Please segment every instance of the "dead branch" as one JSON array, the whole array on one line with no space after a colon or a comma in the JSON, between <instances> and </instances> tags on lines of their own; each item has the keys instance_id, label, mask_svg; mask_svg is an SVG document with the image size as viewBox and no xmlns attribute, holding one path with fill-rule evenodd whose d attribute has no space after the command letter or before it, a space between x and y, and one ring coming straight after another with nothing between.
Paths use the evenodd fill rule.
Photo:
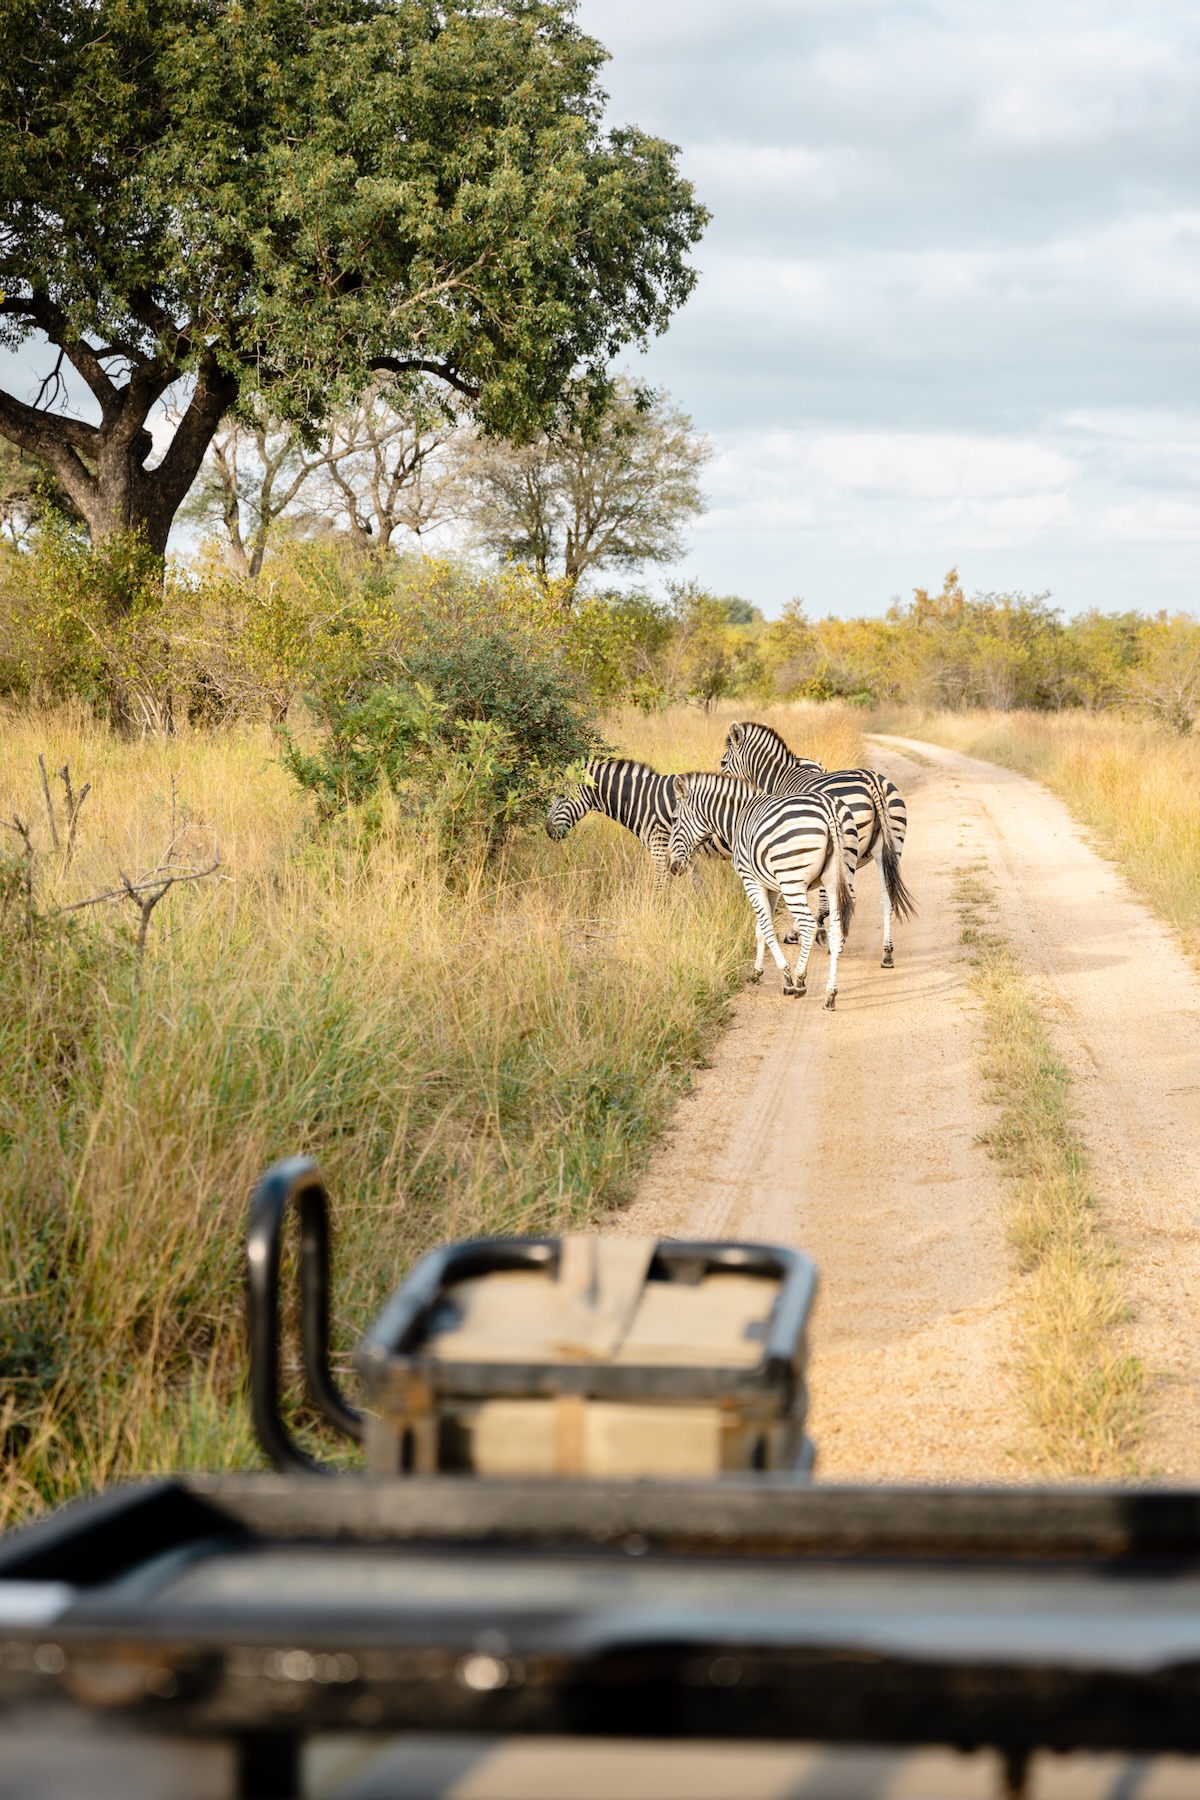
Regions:
<instances>
[{"instance_id":1,"label":"dead branch","mask_svg":"<svg viewBox=\"0 0 1200 1800\"><path fill-rule=\"evenodd\" d=\"M52 846L57 851L60 847L54 809L46 770L44 754L38 753L38 762L49 824Z\"/></svg>"},{"instance_id":2,"label":"dead branch","mask_svg":"<svg viewBox=\"0 0 1200 1800\"><path fill-rule=\"evenodd\" d=\"M28 823L14 812L10 820L2 821L7 828L13 830L22 840L24 856L24 866L23 882L27 928L31 934L36 916L34 878L36 853Z\"/></svg>"},{"instance_id":3,"label":"dead branch","mask_svg":"<svg viewBox=\"0 0 1200 1800\"><path fill-rule=\"evenodd\" d=\"M150 922L154 910L174 885L203 879L217 871L220 859L218 854L207 868L198 870L171 872L155 886L146 881L134 884L121 872L124 896L132 901L139 908L140 918L134 953L140 964L144 951Z\"/></svg>"},{"instance_id":4,"label":"dead branch","mask_svg":"<svg viewBox=\"0 0 1200 1800\"><path fill-rule=\"evenodd\" d=\"M64 863L64 867L69 866L73 850L77 821L84 802L91 790L91 783L86 783L77 796L74 792L68 762L57 772L64 783L68 818L68 827Z\"/></svg>"},{"instance_id":5,"label":"dead branch","mask_svg":"<svg viewBox=\"0 0 1200 1800\"><path fill-rule=\"evenodd\" d=\"M122 886L69 904L55 910L63 914L132 897L140 905L140 896L157 891L159 899L173 885L203 879L217 872L221 866L218 854L210 865L201 869L171 872L164 881L164 868L161 866L132 883L122 874Z\"/></svg>"}]
</instances>

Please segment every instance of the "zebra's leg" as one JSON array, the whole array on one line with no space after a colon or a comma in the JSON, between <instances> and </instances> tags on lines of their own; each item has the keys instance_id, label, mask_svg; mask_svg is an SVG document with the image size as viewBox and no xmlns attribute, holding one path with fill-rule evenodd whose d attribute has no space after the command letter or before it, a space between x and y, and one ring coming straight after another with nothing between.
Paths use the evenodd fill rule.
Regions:
<instances>
[{"instance_id":1,"label":"zebra's leg","mask_svg":"<svg viewBox=\"0 0 1200 1800\"><path fill-rule=\"evenodd\" d=\"M765 951L768 946L782 975L786 995L794 992L792 973L786 958L779 946L774 927L773 918L777 894L774 890L769 893L761 883L752 877L743 876L743 884L756 919L756 957L752 981L757 982L761 979Z\"/></svg>"},{"instance_id":2,"label":"zebra's leg","mask_svg":"<svg viewBox=\"0 0 1200 1800\"><path fill-rule=\"evenodd\" d=\"M799 925L789 911L788 916L791 923L791 928L782 939L783 945L796 945L799 941ZM776 896L773 911L777 909L779 902L784 898L781 894Z\"/></svg>"},{"instance_id":3,"label":"zebra's leg","mask_svg":"<svg viewBox=\"0 0 1200 1800\"><path fill-rule=\"evenodd\" d=\"M883 858L881 854L876 859L878 866L883 924L883 945L881 967L891 969L894 965L892 930L893 926L893 910L885 876Z\"/></svg>"},{"instance_id":4,"label":"zebra's leg","mask_svg":"<svg viewBox=\"0 0 1200 1800\"><path fill-rule=\"evenodd\" d=\"M807 968L816 934L816 922L803 889L794 890L784 895L788 909L798 928L799 953L793 976L794 986L789 991L795 996L803 996L806 991Z\"/></svg>"},{"instance_id":5,"label":"zebra's leg","mask_svg":"<svg viewBox=\"0 0 1200 1800\"><path fill-rule=\"evenodd\" d=\"M833 1011L836 1002L838 961L844 944L844 937L839 913L831 910L828 923L829 961L829 974L824 1008Z\"/></svg>"},{"instance_id":6,"label":"zebra's leg","mask_svg":"<svg viewBox=\"0 0 1200 1800\"><path fill-rule=\"evenodd\" d=\"M647 847L652 861L655 890L661 892L667 888L670 878L668 850L668 840L665 834L655 830L650 836L647 842Z\"/></svg>"},{"instance_id":7,"label":"zebra's leg","mask_svg":"<svg viewBox=\"0 0 1200 1800\"><path fill-rule=\"evenodd\" d=\"M827 922L830 912L829 898L823 885L818 892L818 905L816 917L816 930L815 941L818 946L824 945L827 940Z\"/></svg>"}]
</instances>

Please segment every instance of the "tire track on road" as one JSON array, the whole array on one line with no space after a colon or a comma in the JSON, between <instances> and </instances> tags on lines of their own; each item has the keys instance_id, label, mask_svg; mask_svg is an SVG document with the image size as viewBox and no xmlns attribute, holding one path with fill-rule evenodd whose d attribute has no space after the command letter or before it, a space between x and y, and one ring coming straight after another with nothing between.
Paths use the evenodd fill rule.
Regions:
<instances>
[{"instance_id":1,"label":"tire track on road","mask_svg":"<svg viewBox=\"0 0 1200 1800\"><path fill-rule=\"evenodd\" d=\"M903 864L920 912L898 935L896 970L879 969L881 937L874 868L865 870L836 1012L827 1015L813 1000L785 1001L773 976L741 997L712 1064L677 1110L674 1127L623 1223L628 1229L772 1239L801 1245L816 1257L823 1275L810 1370L820 1473L842 1479L1021 1479L1025 1472L1013 1455L1025 1432L1011 1377L1012 1263L1005 1238L1002 1184L978 1138L990 1121L978 1072L978 1043L967 991L952 889L962 835L954 782L939 767L891 752L878 759L910 801L910 837Z\"/></svg>"}]
</instances>

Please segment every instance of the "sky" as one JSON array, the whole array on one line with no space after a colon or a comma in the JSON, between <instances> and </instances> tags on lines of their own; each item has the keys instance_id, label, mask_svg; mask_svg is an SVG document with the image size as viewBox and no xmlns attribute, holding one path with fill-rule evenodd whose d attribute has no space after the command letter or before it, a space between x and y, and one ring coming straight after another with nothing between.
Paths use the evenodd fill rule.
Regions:
<instances>
[{"instance_id":1,"label":"sky","mask_svg":"<svg viewBox=\"0 0 1200 1800\"><path fill-rule=\"evenodd\" d=\"M681 165L714 217L695 257L701 275L692 299L633 371L670 391L712 442L707 515L692 529L687 559L672 572L754 600L771 616L798 594L812 616L874 614L957 565L967 590L1049 593L1068 615L1087 609L1200 610L1200 10L1153 0L1122 6L1049 0L580 0L579 23L608 47L609 114L679 144Z\"/></svg>"},{"instance_id":2,"label":"sky","mask_svg":"<svg viewBox=\"0 0 1200 1800\"><path fill-rule=\"evenodd\" d=\"M1048 593L1068 616L1087 609L1200 610L1200 9L1168 0L1086 0L578 0L579 23L608 47L609 118L669 138L713 219L696 253L698 286L665 335L624 366L670 393L712 443L707 513L691 528L685 560L649 581L681 576L754 601L771 617L798 595L813 616L875 614L956 566L968 591ZM0 375L11 381L13 355L0 352Z\"/></svg>"}]
</instances>

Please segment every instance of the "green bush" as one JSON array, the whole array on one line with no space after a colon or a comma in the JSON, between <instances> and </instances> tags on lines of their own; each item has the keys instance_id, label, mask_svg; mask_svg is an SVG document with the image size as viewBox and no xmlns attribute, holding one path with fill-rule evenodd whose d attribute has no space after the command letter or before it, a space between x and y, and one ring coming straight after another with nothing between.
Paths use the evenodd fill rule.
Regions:
<instances>
[{"instance_id":1,"label":"green bush","mask_svg":"<svg viewBox=\"0 0 1200 1800\"><path fill-rule=\"evenodd\" d=\"M531 823L540 813L561 770L594 754L600 742L586 717L571 678L534 643L498 630L478 635L431 635L406 658L408 678L347 700L326 693L312 702L322 736L317 750L307 753L285 734L284 765L303 788L314 794L325 819L370 800L382 787L390 791L405 813L432 821L445 851L457 852L472 841L490 855L512 828Z\"/></svg>"}]
</instances>

